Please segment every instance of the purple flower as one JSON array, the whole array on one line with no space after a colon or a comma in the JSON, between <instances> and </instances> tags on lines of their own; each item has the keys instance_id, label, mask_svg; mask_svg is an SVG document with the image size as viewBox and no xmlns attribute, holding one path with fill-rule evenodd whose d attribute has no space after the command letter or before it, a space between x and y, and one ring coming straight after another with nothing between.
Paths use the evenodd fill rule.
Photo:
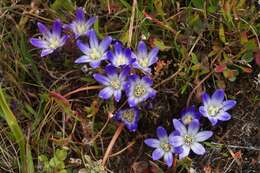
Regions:
<instances>
[{"instance_id":1,"label":"purple flower","mask_svg":"<svg viewBox=\"0 0 260 173\"><path fill-rule=\"evenodd\" d=\"M89 30L94 23L95 23L96 19L96 17L91 17L90 19L86 20L85 17L83 8L77 8L76 13L76 19L70 24L65 27L67 27L71 29L75 35L76 39L81 36L84 35L86 35Z\"/></svg>"},{"instance_id":2,"label":"purple flower","mask_svg":"<svg viewBox=\"0 0 260 173\"><path fill-rule=\"evenodd\" d=\"M158 160L162 158L163 156L164 162L169 166L167 167L171 167L173 162L173 153L178 153L178 154L182 152L182 148L180 147L175 147L171 144L169 142L169 136L174 136L174 134L172 133L168 136L167 132L166 131L163 127L159 126L156 130L158 139L154 138L149 138L144 140L144 143L150 147L155 148L155 149L152 154L152 159L154 160Z\"/></svg>"},{"instance_id":3,"label":"purple flower","mask_svg":"<svg viewBox=\"0 0 260 173\"><path fill-rule=\"evenodd\" d=\"M181 115L181 119L183 123L183 124L187 125L189 124L195 119L199 120L200 116L200 113L195 111L195 107L194 105L190 107L186 109L185 109L180 113Z\"/></svg>"},{"instance_id":4,"label":"purple flower","mask_svg":"<svg viewBox=\"0 0 260 173\"><path fill-rule=\"evenodd\" d=\"M126 93L128 97L128 103L130 107L136 106L137 104L146 100L151 97L153 97L156 95L156 91L151 87L153 83L153 82L149 77L145 76L141 78L137 75L133 75L128 78L129 82L125 86Z\"/></svg>"},{"instance_id":5,"label":"purple flower","mask_svg":"<svg viewBox=\"0 0 260 173\"><path fill-rule=\"evenodd\" d=\"M133 63L134 61L134 59L132 57L132 51L128 48L123 48L121 43L120 42L116 42L114 45L114 55L113 53L109 51L109 55L108 56L110 61L115 67L119 67L125 65L129 65Z\"/></svg>"},{"instance_id":6,"label":"purple flower","mask_svg":"<svg viewBox=\"0 0 260 173\"><path fill-rule=\"evenodd\" d=\"M30 41L30 43L34 46L42 49L41 53L41 57L43 57L54 52L57 48L62 47L65 43L68 37L66 35L62 36L61 33L62 25L60 21L61 20L56 20L53 24L52 28L52 32L43 24L39 22L37 23L39 31L41 32L42 36L43 37L39 39L35 38L31 38Z\"/></svg>"},{"instance_id":7,"label":"purple flower","mask_svg":"<svg viewBox=\"0 0 260 173\"><path fill-rule=\"evenodd\" d=\"M90 45L82 43L82 42L78 40L77 43L77 44L79 48L85 55L82 56L77 59L76 59L75 63L89 63L92 68L96 68L100 66L101 61L108 59L107 52L107 50L110 44L111 44L112 38L109 36L105 37L99 44L95 31L94 30L90 30L88 33L89 37L89 43Z\"/></svg>"},{"instance_id":8,"label":"purple flower","mask_svg":"<svg viewBox=\"0 0 260 173\"><path fill-rule=\"evenodd\" d=\"M133 63L133 67L142 70L142 71L150 73L151 71L151 69L149 68L152 64L156 63L158 59L157 55L159 51L159 49L158 48L154 48L148 53L146 45L143 41L140 41L137 48L137 52L136 55L134 54L131 55L137 60Z\"/></svg>"},{"instance_id":9,"label":"purple flower","mask_svg":"<svg viewBox=\"0 0 260 173\"><path fill-rule=\"evenodd\" d=\"M236 101L234 100L228 100L224 101L224 90L220 89L219 89L215 91L211 97L206 93L204 93L202 94L202 98L203 106L200 106L199 108L199 112L205 117L207 117L213 126L217 124L218 120L221 121L227 121L232 118L231 117L231 116L227 111L232 108L236 105Z\"/></svg>"},{"instance_id":10,"label":"purple flower","mask_svg":"<svg viewBox=\"0 0 260 173\"><path fill-rule=\"evenodd\" d=\"M182 147L183 151L179 156L181 160L182 159L190 154L190 150L199 155L203 155L205 153L205 149L199 142L205 141L213 135L213 132L211 131L203 131L199 132L199 121L195 119L188 125L188 129L186 128L184 124L182 124L179 120L175 119L173 119L173 123L175 130L176 130L180 133L179 134L171 135L169 138L169 142L174 146L178 147Z\"/></svg>"},{"instance_id":11,"label":"purple flower","mask_svg":"<svg viewBox=\"0 0 260 173\"><path fill-rule=\"evenodd\" d=\"M132 107L134 108L123 109L125 110L120 110L116 113L116 117L115 118L120 121L123 122L128 129L129 131L134 132L135 132L138 126L139 115L140 111L137 107Z\"/></svg>"},{"instance_id":12,"label":"purple flower","mask_svg":"<svg viewBox=\"0 0 260 173\"><path fill-rule=\"evenodd\" d=\"M95 80L104 85L106 87L99 92L99 97L101 97L103 99L107 99L113 96L117 102L119 102L121 98L122 92L124 85L126 85L126 79L128 76L130 69L130 67L126 66L124 68L120 74L119 75L116 71L116 68L111 65L107 65L105 68L105 72L107 75L108 76L104 76L100 74L95 74L93 75L95 79Z\"/></svg>"}]
</instances>

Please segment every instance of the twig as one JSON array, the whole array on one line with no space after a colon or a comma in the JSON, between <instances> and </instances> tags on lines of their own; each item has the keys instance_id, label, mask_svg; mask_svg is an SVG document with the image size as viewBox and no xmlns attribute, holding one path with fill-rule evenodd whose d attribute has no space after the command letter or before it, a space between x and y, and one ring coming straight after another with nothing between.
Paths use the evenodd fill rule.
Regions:
<instances>
[{"instance_id":1,"label":"twig","mask_svg":"<svg viewBox=\"0 0 260 173\"><path fill-rule=\"evenodd\" d=\"M241 149L245 149L250 150L260 151L260 148L252 147L253 146L249 147L243 146L238 146L234 145L224 144L214 142L210 142L213 144L218 145L223 145L229 148Z\"/></svg>"},{"instance_id":2,"label":"twig","mask_svg":"<svg viewBox=\"0 0 260 173\"><path fill-rule=\"evenodd\" d=\"M109 157L114 157L118 155L119 155L132 146L137 142L134 141L132 142L127 146L121 150L113 154L109 155Z\"/></svg>"},{"instance_id":3,"label":"twig","mask_svg":"<svg viewBox=\"0 0 260 173\"><path fill-rule=\"evenodd\" d=\"M129 31L127 46L130 47L131 45L133 31L133 27L135 15L135 11L137 4L137 0L133 0L132 10L132 14L130 20L130 24L129 29L128 33Z\"/></svg>"},{"instance_id":4,"label":"twig","mask_svg":"<svg viewBox=\"0 0 260 173\"><path fill-rule=\"evenodd\" d=\"M203 82L205 82L205 80L206 80L212 75L214 71L211 71L211 72L207 74L208 75L204 77L195 87L195 89L194 87L191 93L190 92L188 99L187 100L186 107L189 107L191 99L196 90L198 89Z\"/></svg>"},{"instance_id":5,"label":"twig","mask_svg":"<svg viewBox=\"0 0 260 173\"><path fill-rule=\"evenodd\" d=\"M67 97L73 94L83 91L90 90L94 90L102 88L104 86L97 85L93 85L95 86L91 86L81 87L68 93L63 96L66 97Z\"/></svg>"},{"instance_id":6,"label":"twig","mask_svg":"<svg viewBox=\"0 0 260 173\"><path fill-rule=\"evenodd\" d=\"M124 127L124 124L122 123L121 122L117 129L112 138L106 151L101 164L103 166L105 166L106 162L113 147L113 146L115 143L117 139L121 133Z\"/></svg>"},{"instance_id":7,"label":"twig","mask_svg":"<svg viewBox=\"0 0 260 173\"><path fill-rule=\"evenodd\" d=\"M181 72L182 68L181 66L178 70L179 71L177 71L169 77L162 81L153 87L156 88L157 88L162 85L176 77L180 72Z\"/></svg>"}]
</instances>

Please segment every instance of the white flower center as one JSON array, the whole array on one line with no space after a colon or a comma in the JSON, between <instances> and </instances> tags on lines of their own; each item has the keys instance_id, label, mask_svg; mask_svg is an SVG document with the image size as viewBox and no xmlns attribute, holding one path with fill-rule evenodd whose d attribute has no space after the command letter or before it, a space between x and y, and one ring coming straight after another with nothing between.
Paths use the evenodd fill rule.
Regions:
<instances>
[{"instance_id":1,"label":"white flower center","mask_svg":"<svg viewBox=\"0 0 260 173\"><path fill-rule=\"evenodd\" d=\"M86 24L82 23L77 23L76 26L76 30L79 35L80 35L84 34L87 30Z\"/></svg>"},{"instance_id":2,"label":"white flower center","mask_svg":"<svg viewBox=\"0 0 260 173\"><path fill-rule=\"evenodd\" d=\"M184 142L185 144L190 146L193 142L193 137L189 135L185 135L184 138Z\"/></svg>"},{"instance_id":3,"label":"white flower center","mask_svg":"<svg viewBox=\"0 0 260 173\"><path fill-rule=\"evenodd\" d=\"M128 60L124 55L118 55L116 60L115 63L118 67L119 66L122 65L127 64Z\"/></svg>"},{"instance_id":4,"label":"white flower center","mask_svg":"<svg viewBox=\"0 0 260 173\"><path fill-rule=\"evenodd\" d=\"M138 62L140 66L144 67L148 67L149 62L148 58L142 58L138 59Z\"/></svg>"},{"instance_id":5,"label":"white flower center","mask_svg":"<svg viewBox=\"0 0 260 173\"><path fill-rule=\"evenodd\" d=\"M215 117L218 113L220 111L220 107L212 105L213 106L209 106L207 110L209 115L213 117Z\"/></svg>"},{"instance_id":6,"label":"white flower center","mask_svg":"<svg viewBox=\"0 0 260 173\"><path fill-rule=\"evenodd\" d=\"M145 95L146 91L145 87L142 85L141 84L137 84L134 88L134 93L135 97L140 97Z\"/></svg>"},{"instance_id":7,"label":"white flower center","mask_svg":"<svg viewBox=\"0 0 260 173\"><path fill-rule=\"evenodd\" d=\"M100 50L96 48L92 48L91 50L90 57L92 60L97 60L101 58L102 56L102 51L100 51Z\"/></svg>"},{"instance_id":8,"label":"white flower center","mask_svg":"<svg viewBox=\"0 0 260 173\"><path fill-rule=\"evenodd\" d=\"M167 152L171 151L172 146L168 143L166 142L162 142L161 141L160 146L165 152Z\"/></svg>"},{"instance_id":9,"label":"white flower center","mask_svg":"<svg viewBox=\"0 0 260 173\"><path fill-rule=\"evenodd\" d=\"M119 79L115 79L110 81L110 85L115 89L116 89L116 90L121 88L121 83Z\"/></svg>"},{"instance_id":10,"label":"white flower center","mask_svg":"<svg viewBox=\"0 0 260 173\"><path fill-rule=\"evenodd\" d=\"M193 119L194 118L190 115L187 115L183 117L183 123L186 125L191 123Z\"/></svg>"},{"instance_id":11,"label":"white flower center","mask_svg":"<svg viewBox=\"0 0 260 173\"><path fill-rule=\"evenodd\" d=\"M49 40L49 45L50 43L49 47L53 49L57 49L55 48L59 47L59 40L55 37L51 37Z\"/></svg>"},{"instance_id":12,"label":"white flower center","mask_svg":"<svg viewBox=\"0 0 260 173\"><path fill-rule=\"evenodd\" d=\"M131 109L127 110L125 110L122 114L122 119L126 120L127 122L132 123L134 120L135 115L133 110Z\"/></svg>"}]
</instances>

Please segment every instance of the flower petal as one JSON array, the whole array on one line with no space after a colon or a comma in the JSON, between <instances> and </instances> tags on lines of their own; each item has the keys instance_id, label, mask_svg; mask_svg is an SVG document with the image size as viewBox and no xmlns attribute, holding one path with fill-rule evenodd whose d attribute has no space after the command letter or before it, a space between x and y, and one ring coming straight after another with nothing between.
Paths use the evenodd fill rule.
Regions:
<instances>
[{"instance_id":1,"label":"flower petal","mask_svg":"<svg viewBox=\"0 0 260 173\"><path fill-rule=\"evenodd\" d=\"M90 57L83 55L85 56L82 56L77 59L76 59L74 63L80 64L81 63L86 63L91 61Z\"/></svg>"},{"instance_id":2,"label":"flower petal","mask_svg":"<svg viewBox=\"0 0 260 173\"><path fill-rule=\"evenodd\" d=\"M169 143L173 145L174 147L178 147L184 144L184 140L182 136L171 136L169 139Z\"/></svg>"},{"instance_id":3,"label":"flower petal","mask_svg":"<svg viewBox=\"0 0 260 173\"><path fill-rule=\"evenodd\" d=\"M145 41L140 41L138 44L137 50L139 51L137 52L143 56L147 56L147 48L145 43L143 42Z\"/></svg>"},{"instance_id":4,"label":"flower petal","mask_svg":"<svg viewBox=\"0 0 260 173\"><path fill-rule=\"evenodd\" d=\"M224 99L224 90L222 89L218 89L213 93L212 98L212 100L216 101L217 103L221 103Z\"/></svg>"},{"instance_id":5,"label":"flower petal","mask_svg":"<svg viewBox=\"0 0 260 173\"><path fill-rule=\"evenodd\" d=\"M109 85L110 84L110 80L105 76L101 75L97 73L93 75L94 79L98 82L104 85Z\"/></svg>"},{"instance_id":6,"label":"flower petal","mask_svg":"<svg viewBox=\"0 0 260 173\"><path fill-rule=\"evenodd\" d=\"M99 92L99 97L103 98L101 99L106 99L110 98L113 94L113 90L109 87L107 87L103 89Z\"/></svg>"},{"instance_id":7,"label":"flower petal","mask_svg":"<svg viewBox=\"0 0 260 173\"><path fill-rule=\"evenodd\" d=\"M149 66L157 62L158 61L158 57L157 57L159 50L159 48L153 48L149 54L148 56L149 60Z\"/></svg>"},{"instance_id":8,"label":"flower petal","mask_svg":"<svg viewBox=\"0 0 260 173\"><path fill-rule=\"evenodd\" d=\"M83 41L78 40L76 43L79 48L84 54L88 55L90 53L90 49L88 45L83 43L81 42Z\"/></svg>"},{"instance_id":9,"label":"flower petal","mask_svg":"<svg viewBox=\"0 0 260 173\"><path fill-rule=\"evenodd\" d=\"M88 34L89 38L90 46L92 48L98 48L98 40L96 34L96 33L93 29L91 30L90 30Z\"/></svg>"},{"instance_id":10,"label":"flower petal","mask_svg":"<svg viewBox=\"0 0 260 173\"><path fill-rule=\"evenodd\" d=\"M52 29L53 34L54 34L58 37L60 37L61 33L61 31L62 25L60 20L55 20L53 24Z\"/></svg>"},{"instance_id":11,"label":"flower petal","mask_svg":"<svg viewBox=\"0 0 260 173\"><path fill-rule=\"evenodd\" d=\"M185 126L178 120L177 119L173 119L173 123L175 130L177 130L182 136L186 134L187 134L187 130Z\"/></svg>"},{"instance_id":12,"label":"flower petal","mask_svg":"<svg viewBox=\"0 0 260 173\"><path fill-rule=\"evenodd\" d=\"M164 151L160 148L158 148L154 150L152 154L152 159L154 160L158 160L163 157L164 153Z\"/></svg>"},{"instance_id":13,"label":"flower petal","mask_svg":"<svg viewBox=\"0 0 260 173\"><path fill-rule=\"evenodd\" d=\"M53 53L54 50L52 49L43 49L41 52L41 57L43 57L52 53Z\"/></svg>"},{"instance_id":14,"label":"flower petal","mask_svg":"<svg viewBox=\"0 0 260 173\"><path fill-rule=\"evenodd\" d=\"M91 67L95 69L99 67L101 62L101 60L96 60L98 61L92 61L89 63Z\"/></svg>"},{"instance_id":15,"label":"flower petal","mask_svg":"<svg viewBox=\"0 0 260 173\"><path fill-rule=\"evenodd\" d=\"M165 130L166 129L161 126L159 126L159 128L158 126L156 130L157 136L159 139L167 138L168 136L167 131Z\"/></svg>"},{"instance_id":16,"label":"flower petal","mask_svg":"<svg viewBox=\"0 0 260 173\"><path fill-rule=\"evenodd\" d=\"M114 50L116 54L121 54L123 52L122 45L121 43L117 41L114 45Z\"/></svg>"},{"instance_id":17,"label":"flower petal","mask_svg":"<svg viewBox=\"0 0 260 173\"><path fill-rule=\"evenodd\" d=\"M39 30L43 35L44 37L48 37L50 35L50 31L49 30L45 25L40 22L38 22L37 25Z\"/></svg>"},{"instance_id":18,"label":"flower petal","mask_svg":"<svg viewBox=\"0 0 260 173\"><path fill-rule=\"evenodd\" d=\"M45 41L40 39L32 38L31 37L30 42L31 44L36 47L41 48L46 48L44 49L48 48L48 43Z\"/></svg>"},{"instance_id":19,"label":"flower petal","mask_svg":"<svg viewBox=\"0 0 260 173\"><path fill-rule=\"evenodd\" d=\"M167 152L169 153L165 153L164 156L164 162L168 165L166 166L171 167L173 162L173 156L171 152Z\"/></svg>"},{"instance_id":20,"label":"flower petal","mask_svg":"<svg viewBox=\"0 0 260 173\"><path fill-rule=\"evenodd\" d=\"M193 119L195 120L191 120L193 121L189 124L188 129L188 134L193 135L197 134L199 129L199 127L200 125L198 120L197 119Z\"/></svg>"},{"instance_id":21,"label":"flower petal","mask_svg":"<svg viewBox=\"0 0 260 173\"><path fill-rule=\"evenodd\" d=\"M197 154L199 155L203 155L205 153L205 149L201 144L196 142L197 143L193 143L191 146L192 151Z\"/></svg>"},{"instance_id":22,"label":"flower petal","mask_svg":"<svg viewBox=\"0 0 260 173\"><path fill-rule=\"evenodd\" d=\"M146 81L144 82L150 86L153 84L153 80L150 78L146 76L145 76L141 78L143 79L141 80Z\"/></svg>"},{"instance_id":23,"label":"flower petal","mask_svg":"<svg viewBox=\"0 0 260 173\"><path fill-rule=\"evenodd\" d=\"M211 100L210 99L209 95L205 92L204 92L201 97L202 97L202 101L204 105L209 104L207 103Z\"/></svg>"},{"instance_id":24,"label":"flower petal","mask_svg":"<svg viewBox=\"0 0 260 173\"><path fill-rule=\"evenodd\" d=\"M110 45L112 41L112 37L108 36L106 37L102 40L100 44L100 48L105 52L108 48Z\"/></svg>"},{"instance_id":25,"label":"flower petal","mask_svg":"<svg viewBox=\"0 0 260 173\"><path fill-rule=\"evenodd\" d=\"M92 17L88 19L86 23L87 24L89 28L94 24L97 18L96 17Z\"/></svg>"},{"instance_id":26,"label":"flower petal","mask_svg":"<svg viewBox=\"0 0 260 173\"><path fill-rule=\"evenodd\" d=\"M116 102L119 102L121 98L122 94L121 90L116 90L114 93L114 95Z\"/></svg>"},{"instance_id":27,"label":"flower petal","mask_svg":"<svg viewBox=\"0 0 260 173\"><path fill-rule=\"evenodd\" d=\"M219 120L213 117L208 117L209 120L214 127L217 123L218 121Z\"/></svg>"},{"instance_id":28,"label":"flower petal","mask_svg":"<svg viewBox=\"0 0 260 173\"><path fill-rule=\"evenodd\" d=\"M223 107L221 108L225 111L226 111L232 108L236 105L236 101L234 100L228 100L223 102Z\"/></svg>"},{"instance_id":29,"label":"flower petal","mask_svg":"<svg viewBox=\"0 0 260 173\"><path fill-rule=\"evenodd\" d=\"M121 81L124 80L128 77L130 70L131 70L129 66L125 66L124 68L123 66L123 69L119 76L119 78Z\"/></svg>"},{"instance_id":30,"label":"flower petal","mask_svg":"<svg viewBox=\"0 0 260 173\"><path fill-rule=\"evenodd\" d=\"M205 106L201 106L199 107L199 111L204 117L208 117L208 114L205 108Z\"/></svg>"},{"instance_id":31,"label":"flower petal","mask_svg":"<svg viewBox=\"0 0 260 173\"><path fill-rule=\"evenodd\" d=\"M155 148L161 147L160 146L160 141L158 139L152 138L147 138L149 139L145 139L144 142L144 143L150 147Z\"/></svg>"},{"instance_id":32,"label":"flower petal","mask_svg":"<svg viewBox=\"0 0 260 173\"><path fill-rule=\"evenodd\" d=\"M223 121L227 121L231 119L231 115L227 112L222 112L224 113L219 113L218 118L219 120Z\"/></svg>"},{"instance_id":33,"label":"flower petal","mask_svg":"<svg viewBox=\"0 0 260 173\"><path fill-rule=\"evenodd\" d=\"M81 22L85 21L85 16L84 11L82 7L78 7L80 8L77 8L76 13L76 20L81 21Z\"/></svg>"},{"instance_id":34,"label":"flower petal","mask_svg":"<svg viewBox=\"0 0 260 173\"><path fill-rule=\"evenodd\" d=\"M211 131L202 131L200 132L195 135L195 139L197 142L201 142L206 140L210 138L213 134L213 132Z\"/></svg>"},{"instance_id":35,"label":"flower petal","mask_svg":"<svg viewBox=\"0 0 260 173\"><path fill-rule=\"evenodd\" d=\"M179 154L179 158L182 159L189 155L190 149L190 147L185 145L182 146L183 152Z\"/></svg>"}]
</instances>

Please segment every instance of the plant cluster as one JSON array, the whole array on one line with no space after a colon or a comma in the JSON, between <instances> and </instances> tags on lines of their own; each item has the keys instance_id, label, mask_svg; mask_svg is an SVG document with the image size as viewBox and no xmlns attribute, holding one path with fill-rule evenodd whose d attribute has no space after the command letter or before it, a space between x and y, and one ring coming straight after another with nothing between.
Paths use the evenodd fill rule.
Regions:
<instances>
[{"instance_id":1,"label":"plant cluster","mask_svg":"<svg viewBox=\"0 0 260 173\"><path fill-rule=\"evenodd\" d=\"M120 41L116 40L109 36L100 41L97 37L95 30L91 28L96 20L96 16L86 20L83 9L79 7L76 11L76 19L69 24L62 24L60 20L55 20L51 32L43 23L38 22L38 27L42 37L30 39L31 44L42 49L41 54L41 58L59 50L65 44L68 39L75 39L78 47L81 51L83 55L75 60L76 64L88 63L94 69L98 70L92 77L104 87L100 90L98 96L104 100L111 99L115 100L115 102L119 102L124 98L123 93L125 93L128 105L123 110L121 108L114 113L114 118L124 124L129 130L133 132L137 130L139 116L142 103L156 96L156 91L152 86L153 84L152 65L157 62L159 49L155 47L149 51L144 41L139 41L136 52L124 46ZM152 159L157 160L163 157L168 167L172 166L173 160L173 154L178 155L180 159L188 156L191 150L198 155L202 155L206 152L201 142L205 141L213 135L213 131L200 131L200 120L202 116L207 118L214 127L220 121L227 121L232 117L227 111L236 105L236 100L224 100L224 90L218 88L211 97L206 93L202 94L202 103L197 113L195 106L182 110L180 119L173 119L174 131L168 135L165 129L160 126L156 130L158 139L154 138L149 138L145 140L145 144L155 149L152 154ZM69 30L72 34L63 34L63 30ZM88 38L88 42L84 42L85 38Z\"/></svg>"}]
</instances>

